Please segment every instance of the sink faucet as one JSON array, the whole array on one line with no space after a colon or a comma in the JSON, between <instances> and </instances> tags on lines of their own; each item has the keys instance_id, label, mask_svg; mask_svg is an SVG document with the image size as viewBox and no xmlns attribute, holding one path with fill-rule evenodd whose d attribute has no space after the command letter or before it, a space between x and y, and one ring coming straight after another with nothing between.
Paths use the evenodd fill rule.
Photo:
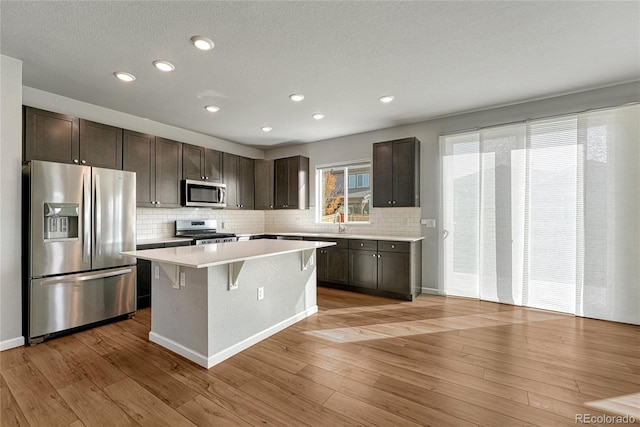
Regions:
<instances>
[{"instance_id":1,"label":"sink faucet","mask_svg":"<svg viewBox=\"0 0 640 427\"><path fill-rule=\"evenodd\" d=\"M337 212L334 217L334 223L338 223L338 233L342 233L341 234L346 232L346 228L344 224L341 220L341 216L340 213Z\"/></svg>"}]
</instances>

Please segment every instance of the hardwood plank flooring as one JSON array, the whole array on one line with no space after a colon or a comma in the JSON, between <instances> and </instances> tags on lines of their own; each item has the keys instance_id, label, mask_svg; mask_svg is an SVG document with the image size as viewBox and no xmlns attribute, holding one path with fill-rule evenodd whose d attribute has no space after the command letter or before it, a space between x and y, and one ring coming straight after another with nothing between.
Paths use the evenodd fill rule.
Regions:
<instances>
[{"instance_id":1,"label":"hardwood plank flooring","mask_svg":"<svg viewBox=\"0 0 640 427\"><path fill-rule=\"evenodd\" d=\"M21 347L0 353L0 426L133 426L137 425L200 426L325 426L367 425L388 426L460 426L575 425L577 414L589 414L593 417L631 415L640 424L640 330L638 326L575 317L564 314L469 299L423 295L412 303L324 288L318 288L319 312L208 370L147 341L151 322L150 309L140 310L134 318L47 341L33 347Z\"/></svg>"}]
</instances>

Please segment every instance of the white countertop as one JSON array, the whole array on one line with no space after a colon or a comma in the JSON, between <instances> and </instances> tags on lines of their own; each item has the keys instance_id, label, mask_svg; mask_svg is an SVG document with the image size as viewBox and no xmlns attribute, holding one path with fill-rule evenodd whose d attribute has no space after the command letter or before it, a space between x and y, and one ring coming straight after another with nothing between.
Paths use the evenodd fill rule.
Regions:
<instances>
[{"instance_id":1,"label":"white countertop","mask_svg":"<svg viewBox=\"0 0 640 427\"><path fill-rule=\"evenodd\" d=\"M251 241L221 243L196 246L186 246L122 252L122 254L148 260L194 268L202 268L242 261L313 249L336 245L332 242L320 242L285 240L260 239Z\"/></svg>"},{"instance_id":2,"label":"white countertop","mask_svg":"<svg viewBox=\"0 0 640 427\"><path fill-rule=\"evenodd\" d=\"M267 233L241 234L237 234L238 237L243 237L255 235L289 236L293 236L327 238L361 239L366 240L400 241L405 242L416 242L424 239L423 235L415 237L380 235L365 235L346 233L325 233L303 232L283 232L281 233L273 232Z\"/></svg>"}]
</instances>

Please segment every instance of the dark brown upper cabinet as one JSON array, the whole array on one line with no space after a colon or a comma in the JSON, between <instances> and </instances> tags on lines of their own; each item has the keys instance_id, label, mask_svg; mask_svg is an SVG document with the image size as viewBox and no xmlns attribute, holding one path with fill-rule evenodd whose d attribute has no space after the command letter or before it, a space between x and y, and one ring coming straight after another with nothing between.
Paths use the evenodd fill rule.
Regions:
<instances>
[{"instance_id":1,"label":"dark brown upper cabinet","mask_svg":"<svg viewBox=\"0 0 640 427\"><path fill-rule=\"evenodd\" d=\"M101 167L113 169L122 169L122 153L123 133L122 129L62 114L37 109L25 106L23 111L24 117L24 140L23 155L24 161L41 160Z\"/></svg>"},{"instance_id":2,"label":"dark brown upper cabinet","mask_svg":"<svg viewBox=\"0 0 640 427\"><path fill-rule=\"evenodd\" d=\"M226 187L226 207L233 209L242 209L251 210L254 206L254 182L255 178L254 164L254 160L248 158L227 153L223 153L223 176Z\"/></svg>"},{"instance_id":3,"label":"dark brown upper cabinet","mask_svg":"<svg viewBox=\"0 0 640 427\"><path fill-rule=\"evenodd\" d=\"M254 208L257 210L269 210L274 208L274 160L259 159L255 159L255 187Z\"/></svg>"},{"instance_id":4,"label":"dark brown upper cabinet","mask_svg":"<svg viewBox=\"0 0 640 427\"><path fill-rule=\"evenodd\" d=\"M180 207L180 182L182 175L182 143L133 131L125 130L123 147L124 155L123 166L125 170L136 172L136 194L137 206L144 207Z\"/></svg>"},{"instance_id":5,"label":"dark brown upper cabinet","mask_svg":"<svg viewBox=\"0 0 640 427\"><path fill-rule=\"evenodd\" d=\"M187 144L183 144L183 179L198 180L216 182L222 182L223 158L222 152L208 148Z\"/></svg>"},{"instance_id":6,"label":"dark brown upper cabinet","mask_svg":"<svg viewBox=\"0 0 640 427\"><path fill-rule=\"evenodd\" d=\"M122 169L123 137L123 129L82 119L80 119L80 163L92 166L114 169Z\"/></svg>"},{"instance_id":7,"label":"dark brown upper cabinet","mask_svg":"<svg viewBox=\"0 0 640 427\"><path fill-rule=\"evenodd\" d=\"M372 179L373 207L420 207L420 141L413 137L373 144L373 168Z\"/></svg>"},{"instance_id":8,"label":"dark brown upper cabinet","mask_svg":"<svg viewBox=\"0 0 640 427\"><path fill-rule=\"evenodd\" d=\"M309 158L302 156L293 156L276 160L274 162L274 172L275 176L274 185L274 203L275 209L309 209Z\"/></svg>"}]
</instances>

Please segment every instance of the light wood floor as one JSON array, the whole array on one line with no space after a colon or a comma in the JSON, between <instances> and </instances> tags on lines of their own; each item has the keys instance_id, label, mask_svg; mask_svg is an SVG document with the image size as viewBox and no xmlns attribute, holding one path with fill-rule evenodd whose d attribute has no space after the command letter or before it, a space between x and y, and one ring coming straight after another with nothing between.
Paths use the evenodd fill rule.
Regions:
<instances>
[{"instance_id":1,"label":"light wood floor","mask_svg":"<svg viewBox=\"0 0 640 427\"><path fill-rule=\"evenodd\" d=\"M403 302L322 288L318 290L319 314L310 317L208 370L200 367L147 341L151 311L141 309L135 318L48 341L33 347L22 347L0 353L1 426L108 426L131 425L156 426L228 426L259 425L296 426L300 425L461 426L574 425L576 413L598 416L636 411L636 420L640 419L640 327L461 298L422 296L414 302Z\"/></svg>"}]
</instances>

